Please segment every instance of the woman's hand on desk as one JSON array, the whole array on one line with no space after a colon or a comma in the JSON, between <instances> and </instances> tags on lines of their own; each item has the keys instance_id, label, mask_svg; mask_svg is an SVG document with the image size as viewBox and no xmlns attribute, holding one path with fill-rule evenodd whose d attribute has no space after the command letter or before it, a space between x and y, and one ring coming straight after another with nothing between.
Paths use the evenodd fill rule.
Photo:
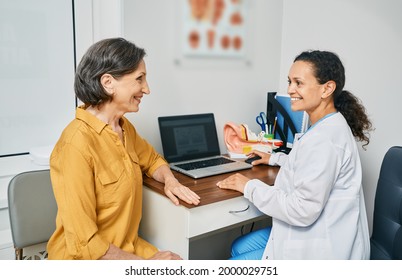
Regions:
<instances>
[{"instance_id":1,"label":"woman's hand on desk","mask_svg":"<svg viewBox=\"0 0 402 280\"><path fill-rule=\"evenodd\" d=\"M230 189L238 191L242 193L244 193L244 189L246 184L250 179L247 177L239 173L237 173L235 174L230 176L222 181L218 182L217 185L219 188L224 189Z\"/></svg>"},{"instance_id":2,"label":"woman's hand on desk","mask_svg":"<svg viewBox=\"0 0 402 280\"><path fill-rule=\"evenodd\" d=\"M192 191L187 187L181 184L174 176L171 170L168 165L163 165L156 169L152 177L157 181L165 184L164 191L166 195L175 205L179 205L179 198L185 202L191 204L198 205L200 201L200 197L196 193Z\"/></svg>"},{"instance_id":3,"label":"woman's hand on desk","mask_svg":"<svg viewBox=\"0 0 402 280\"><path fill-rule=\"evenodd\" d=\"M177 179L173 177L165 180L165 185L164 189L165 193L171 200L175 205L179 205L179 201L178 198L179 198L189 204L191 204L198 205L200 201L200 197L194 192L192 191L187 187L181 184Z\"/></svg>"}]
</instances>

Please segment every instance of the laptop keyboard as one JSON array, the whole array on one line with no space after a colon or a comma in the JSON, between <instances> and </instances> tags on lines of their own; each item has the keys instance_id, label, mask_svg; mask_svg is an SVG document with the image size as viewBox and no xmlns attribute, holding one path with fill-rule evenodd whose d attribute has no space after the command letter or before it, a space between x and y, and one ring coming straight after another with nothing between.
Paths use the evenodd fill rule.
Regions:
<instances>
[{"instance_id":1,"label":"laptop keyboard","mask_svg":"<svg viewBox=\"0 0 402 280\"><path fill-rule=\"evenodd\" d=\"M234 161L226 158L215 158L213 159L204 160L188 163L181 164L175 165L185 170L191 170L203 168L220 165L224 164L231 163Z\"/></svg>"}]
</instances>

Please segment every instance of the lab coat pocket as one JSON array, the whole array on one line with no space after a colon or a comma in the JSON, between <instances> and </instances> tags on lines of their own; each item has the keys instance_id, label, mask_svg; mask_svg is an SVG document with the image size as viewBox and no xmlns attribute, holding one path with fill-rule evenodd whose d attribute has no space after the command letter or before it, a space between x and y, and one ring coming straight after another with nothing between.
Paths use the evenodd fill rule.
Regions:
<instances>
[{"instance_id":1,"label":"lab coat pocket","mask_svg":"<svg viewBox=\"0 0 402 280\"><path fill-rule=\"evenodd\" d=\"M284 259L293 260L312 260L331 259L332 257L331 242L327 239L318 238L316 239L309 239L287 240L284 243Z\"/></svg>"}]
</instances>

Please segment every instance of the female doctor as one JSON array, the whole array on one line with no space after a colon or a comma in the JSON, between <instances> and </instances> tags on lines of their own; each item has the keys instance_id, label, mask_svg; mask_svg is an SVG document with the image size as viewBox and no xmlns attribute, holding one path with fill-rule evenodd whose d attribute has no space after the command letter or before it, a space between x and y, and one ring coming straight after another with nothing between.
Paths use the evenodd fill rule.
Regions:
<instances>
[{"instance_id":1,"label":"female doctor","mask_svg":"<svg viewBox=\"0 0 402 280\"><path fill-rule=\"evenodd\" d=\"M369 144L368 132L373 128L364 107L356 97L343 89L345 82L345 73L343 65L336 54L325 51L308 51L298 55L290 69L288 79L288 93L291 98L291 107L293 111L307 111L312 126L302 135L296 135L292 151L287 155L280 153L268 154L253 150L254 155L258 155L262 158L252 164L265 164L281 166L274 185L270 186L256 179L251 179L239 174L233 175L218 183L219 188L238 190L262 212L272 217L272 227L252 232L235 240L232 246L232 259L369 259L369 234L362 185L362 168L355 139L366 142L362 146Z\"/></svg>"}]
</instances>

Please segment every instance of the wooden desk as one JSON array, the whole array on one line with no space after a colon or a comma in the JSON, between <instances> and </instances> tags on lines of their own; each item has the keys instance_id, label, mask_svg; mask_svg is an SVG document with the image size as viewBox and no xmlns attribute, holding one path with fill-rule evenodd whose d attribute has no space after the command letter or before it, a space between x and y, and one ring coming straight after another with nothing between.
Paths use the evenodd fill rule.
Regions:
<instances>
[{"instance_id":1,"label":"wooden desk","mask_svg":"<svg viewBox=\"0 0 402 280\"><path fill-rule=\"evenodd\" d=\"M181 202L181 206L175 206L165 195L163 189L164 185L149 178L144 178L143 203L143 216L139 232L141 236L162 250L170 250L177 253L185 259L191 259L193 247L191 243L203 238L207 238L214 234L226 231L246 224L268 218L238 192L230 190L222 190L215 184L230 175L230 173L195 180L187 176L174 172L177 179L184 185L189 187L201 197L200 204L196 206ZM273 184L279 169L278 167L260 166L255 166L251 169L239 172L250 178L257 178L269 184ZM213 250L211 243L205 250ZM227 240L224 242L231 242Z\"/></svg>"}]
</instances>

